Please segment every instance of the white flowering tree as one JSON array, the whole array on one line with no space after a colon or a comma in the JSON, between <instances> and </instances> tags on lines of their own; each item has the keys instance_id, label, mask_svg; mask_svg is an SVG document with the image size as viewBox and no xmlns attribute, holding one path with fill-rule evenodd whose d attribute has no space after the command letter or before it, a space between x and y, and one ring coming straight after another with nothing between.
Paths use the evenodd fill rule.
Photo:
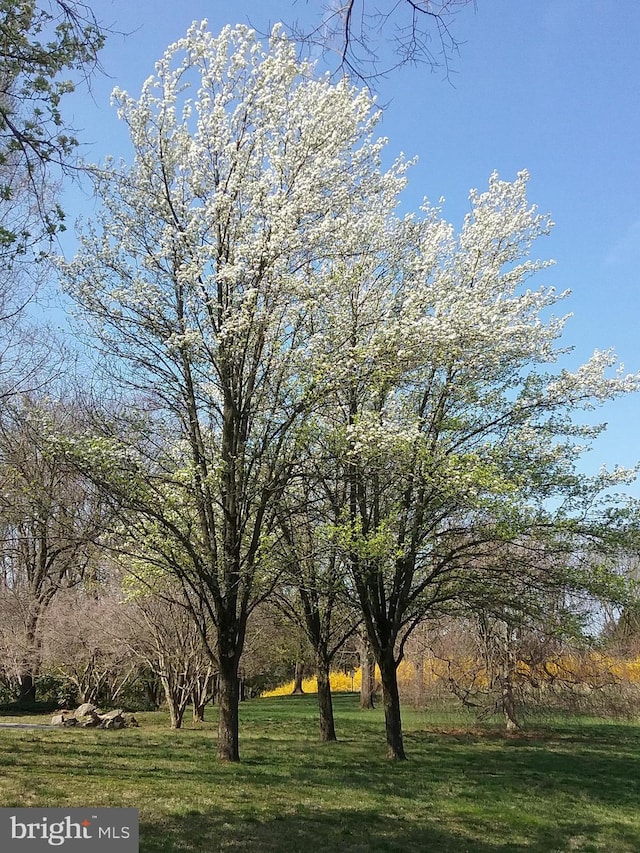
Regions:
<instances>
[{"instance_id":1,"label":"white flowering tree","mask_svg":"<svg viewBox=\"0 0 640 853\"><path fill-rule=\"evenodd\" d=\"M94 174L103 212L82 237L78 256L66 269L67 290L79 304L117 381L144 399L150 414L145 441L114 455L113 444L94 448L97 456L112 460L111 484L129 496L162 566L171 566L193 597L210 612L216 633L211 645L219 675L219 758L238 761L238 668L249 614L271 584L270 538L276 522L276 504L295 467L304 420L323 392L327 378L316 368L316 313L332 299L338 259L363 257L375 250L375 234L383 229L404 180L402 164L384 173L378 159L384 142L372 139L376 118L368 95L314 76L309 65L296 60L295 49L276 28L266 49L246 27L227 28L214 38L203 24L196 24L165 53L137 99L117 89L113 97L131 133L132 163L108 163ZM103 464L99 477L109 480Z\"/></svg>"},{"instance_id":2,"label":"white flowering tree","mask_svg":"<svg viewBox=\"0 0 640 853\"><path fill-rule=\"evenodd\" d=\"M103 212L82 236L78 257L66 267L66 281L105 356L102 364L143 403L148 417L117 439L89 441L97 478L133 511L128 528L139 539L132 555L178 577L197 624L216 628L206 640L219 674L219 757L238 761L238 670L249 614L274 587L279 570L275 545L297 495L310 493L304 460L318 456L312 491L321 489L325 522L321 533L357 600L382 677L389 756L405 758L396 674L408 635L425 614L487 593L485 549L543 534L559 549L613 546L622 517L596 496L630 476L622 470L587 480L576 473L576 459L599 429L576 424L576 412L637 388L637 376L610 375L612 353L598 353L575 373L557 368L564 320L550 314L563 295L544 288L526 290L528 279L548 265L529 258L531 247L553 224L526 201L526 172L510 183L492 175L488 191L471 193L471 210L458 233L428 204L419 216L400 219L394 213L406 166L399 162L386 173L378 164L384 141L373 140L376 115L368 95L315 76L276 27L266 49L246 27L226 28L216 39L198 23L159 62L137 99L117 90L113 96L132 136L132 163L109 163L94 172Z\"/></svg>"},{"instance_id":3,"label":"white flowering tree","mask_svg":"<svg viewBox=\"0 0 640 853\"><path fill-rule=\"evenodd\" d=\"M405 758L396 673L410 631L426 616L461 602L469 604L499 590L506 598L527 580L509 581L524 563L496 565L491 558L497 543L542 537L555 552L612 548L628 517L598 496L632 476L622 469L587 479L575 470L579 454L600 429L575 423L577 412L636 389L639 378L610 372L615 360L611 353L598 353L574 373L552 367L564 351L558 343L565 322L550 313L564 295L545 288L525 289L528 278L549 264L528 258L533 242L547 233L553 223L526 202L526 172L510 183L493 174L487 192L471 192L471 209L458 234L427 204L420 218L396 224L396 233L374 260L348 260L337 279L323 339L326 370L333 380L333 395L320 419L318 447L334 448L334 482L347 484L334 536L347 561L382 679L389 757ZM588 572L570 572L568 566L560 582L557 571L547 578L548 584L568 590L591 583ZM537 583L546 583L534 566Z\"/></svg>"}]
</instances>

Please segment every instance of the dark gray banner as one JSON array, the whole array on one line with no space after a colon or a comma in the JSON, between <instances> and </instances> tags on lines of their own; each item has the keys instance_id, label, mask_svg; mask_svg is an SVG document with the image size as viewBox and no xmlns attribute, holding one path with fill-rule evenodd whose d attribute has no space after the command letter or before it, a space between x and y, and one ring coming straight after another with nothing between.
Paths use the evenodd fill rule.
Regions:
<instances>
[{"instance_id":1,"label":"dark gray banner","mask_svg":"<svg viewBox=\"0 0 640 853\"><path fill-rule=\"evenodd\" d=\"M48 853L55 849L70 853L139 853L139 814L136 808L0 808L0 850L4 853Z\"/></svg>"}]
</instances>

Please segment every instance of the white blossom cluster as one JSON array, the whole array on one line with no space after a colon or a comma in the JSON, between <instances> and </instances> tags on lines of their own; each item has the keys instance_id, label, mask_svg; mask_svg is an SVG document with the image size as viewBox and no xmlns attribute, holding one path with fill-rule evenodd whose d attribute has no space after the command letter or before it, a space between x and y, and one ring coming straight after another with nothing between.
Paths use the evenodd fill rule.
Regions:
<instances>
[{"instance_id":1,"label":"white blossom cluster","mask_svg":"<svg viewBox=\"0 0 640 853\"><path fill-rule=\"evenodd\" d=\"M183 457L178 466L203 488L214 482L225 493L224 474L232 469L237 487L251 505L285 457L290 472L309 434L334 433L344 464L405 482L409 474L431 484L430 494L470 507L488 496L533 496L535 479L556 485L539 489L544 498L566 487L577 457L594 432L576 423L575 412L637 389L638 375L610 374L615 356L598 352L578 371L552 369L565 350L560 341L567 317L549 313L568 296L549 287L530 287L530 279L552 263L530 257L534 245L554 224L527 201L527 172L521 171L512 182L491 174L487 191L470 193L470 210L458 234L439 209L426 202L417 214L401 218L396 210L410 164L401 158L387 171L380 164L386 140L374 136L379 115L369 94L316 75L311 65L297 60L295 48L276 26L266 47L248 27L227 27L215 38L204 23L194 23L185 36L170 46L137 98L117 88L112 98L131 134L132 163L110 161L94 171L103 212L84 232L76 259L63 265L66 285L109 357L121 360L121 380L149 394L174 417Z\"/></svg>"}]
</instances>

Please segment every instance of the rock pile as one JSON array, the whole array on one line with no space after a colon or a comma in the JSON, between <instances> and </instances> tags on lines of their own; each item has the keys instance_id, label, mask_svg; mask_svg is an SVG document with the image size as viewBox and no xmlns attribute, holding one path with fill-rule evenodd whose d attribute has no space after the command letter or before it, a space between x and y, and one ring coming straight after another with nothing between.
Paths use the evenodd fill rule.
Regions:
<instances>
[{"instance_id":1,"label":"rock pile","mask_svg":"<svg viewBox=\"0 0 640 853\"><path fill-rule=\"evenodd\" d=\"M104 729L119 729L127 727L135 727L139 725L133 714L125 713L122 709L117 709L103 713L94 705L90 703L84 703L74 710L62 710L51 718L51 725L69 727L75 726L84 727L92 727Z\"/></svg>"}]
</instances>

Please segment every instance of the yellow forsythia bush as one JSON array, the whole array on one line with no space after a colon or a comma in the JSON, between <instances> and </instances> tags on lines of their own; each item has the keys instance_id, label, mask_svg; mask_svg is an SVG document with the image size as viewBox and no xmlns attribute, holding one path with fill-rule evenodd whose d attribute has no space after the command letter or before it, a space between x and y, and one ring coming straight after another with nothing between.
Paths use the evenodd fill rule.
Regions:
<instances>
[{"instance_id":1,"label":"yellow forsythia bush","mask_svg":"<svg viewBox=\"0 0 640 853\"><path fill-rule=\"evenodd\" d=\"M596 653L581 657L563 656L539 666L532 667L520 660L516 666L516 673L523 680L534 679L539 682L552 681L556 679L578 683L600 684L618 682L640 683L640 657L628 660ZM422 669L423 682L425 687L450 678L461 683L474 683L477 688L486 687L488 679L486 671L473 659L463 659L451 661L429 658L425 658ZM352 672L337 671L330 673L330 684L332 692L344 692L359 691L361 686L361 668ZM398 681L401 688L414 684L419 670L414 662L405 659L398 668ZM264 697L284 696L293 694L294 681L293 680L260 694ZM315 693L317 689L315 676L303 679L302 688L305 693ZM376 666L376 679L380 681L380 673Z\"/></svg>"},{"instance_id":2,"label":"yellow forsythia bush","mask_svg":"<svg viewBox=\"0 0 640 853\"><path fill-rule=\"evenodd\" d=\"M330 673L330 685L332 692L344 692L359 691L361 686L361 669L354 670L353 682L350 674L343 671L338 671ZM294 685L294 681L292 680L283 684L272 690L266 691L261 694L264 697L271 697L289 695L293 693ZM304 693L313 693L317 691L317 686L315 677L311 677L303 679L302 688ZM376 678L380 676L376 668Z\"/></svg>"}]
</instances>

